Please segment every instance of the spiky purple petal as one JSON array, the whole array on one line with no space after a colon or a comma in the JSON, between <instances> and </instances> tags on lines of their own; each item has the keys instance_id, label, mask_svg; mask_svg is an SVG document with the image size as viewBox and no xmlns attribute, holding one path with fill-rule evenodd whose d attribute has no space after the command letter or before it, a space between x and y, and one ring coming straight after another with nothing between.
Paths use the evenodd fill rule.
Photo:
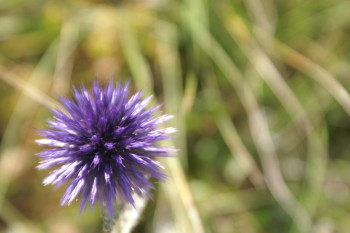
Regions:
<instances>
[{"instance_id":1,"label":"spiky purple petal","mask_svg":"<svg viewBox=\"0 0 350 233\"><path fill-rule=\"evenodd\" d=\"M50 128L39 132L44 137L36 141L40 145L52 147L39 152L38 155L41 159L38 169L56 168L43 181L44 185L52 184L58 186L68 183L66 191L61 200L61 204L71 204L73 200L80 197L81 201L80 213L88 202L93 207L96 202L105 207L108 215L112 216L118 198L125 204L134 204L133 193L140 195L146 194L150 196L150 191L153 187L149 180L150 176L162 181L165 176L160 170L161 164L153 159L160 156L168 156L172 149L159 146L154 143L169 138L168 134L175 132L175 128L158 129L158 125L172 117L165 114L155 118L154 113L160 106L146 109L152 97L142 98L142 92L137 92L129 98L129 84L114 84L112 79L109 84L103 88L98 82L94 82L91 96L85 87L73 89L74 99L60 98L66 112L52 109L53 119L47 121Z\"/></svg>"}]
</instances>

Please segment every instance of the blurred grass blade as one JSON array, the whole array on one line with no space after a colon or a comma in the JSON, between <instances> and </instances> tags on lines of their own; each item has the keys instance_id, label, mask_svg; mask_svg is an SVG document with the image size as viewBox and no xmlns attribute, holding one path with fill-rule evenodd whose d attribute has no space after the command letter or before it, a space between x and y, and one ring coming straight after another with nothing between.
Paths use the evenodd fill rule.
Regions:
<instances>
[{"instance_id":1,"label":"blurred grass blade","mask_svg":"<svg viewBox=\"0 0 350 233\"><path fill-rule=\"evenodd\" d=\"M256 188L260 190L265 187L264 177L259 167L256 163L253 157L245 146L235 126L226 110L225 112L224 102L217 83L215 79L207 76L205 88L212 94L205 99L209 109L216 105L216 109L212 110L215 122L221 135L230 151L232 156L236 159L244 174L244 176L249 178L252 183Z\"/></svg>"},{"instance_id":2,"label":"blurred grass blade","mask_svg":"<svg viewBox=\"0 0 350 233\"><path fill-rule=\"evenodd\" d=\"M169 179L173 180L173 183L175 186L182 203L187 211L186 215L187 214L192 225L193 231L195 233L204 233L204 231L200 218L199 214L194 202L192 195L190 191L190 188L186 180L185 174L184 174L180 163L178 159L174 158L175 159L167 159L168 162L167 162L166 166L169 170L171 172L171 176ZM170 185L172 181L169 181L166 185Z\"/></svg>"},{"instance_id":3,"label":"blurred grass blade","mask_svg":"<svg viewBox=\"0 0 350 233\"><path fill-rule=\"evenodd\" d=\"M9 85L21 91L27 96L33 100L48 108L57 108L59 105L59 103L35 87L9 71L0 65L0 78L4 81Z\"/></svg>"},{"instance_id":4,"label":"blurred grass blade","mask_svg":"<svg viewBox=\"0 0 350 233\"><path fill-rule=\"evenodd\" d=\"M184 116L181 110L182 92L183 94L182 85L183 87L182 81L180 63L177 51L178 44L177 39L178 36L175 25L163 22L159 22L157 27L159 31L157 34L161 37L157 44L157 61L160 68L164 97L164 104L166 112L174 116L174 117L171 121L178 130L174 138L175 146L182 152L178 154L184 170L187 170L187 159L186 130Z\"/></svg>"},{"instance_id":5,"label":"blurred grass blade","mask_svg":"<svg viewBox=\"0 0 350 233\"><path fill-rule=\"evenodd\" d=\"M268 126L266 121L258 106L257 101L250 88L244 81L243 76L237 67L219 44L191 13L190 9L184 9L184 17L188 24L189 29L194 40L208 55L212 59L235 89L242 103L248 114L249 118L251 133L260 155L263 166L263 170L268 187L275 198L292 218L294 218L301 232L308 232L311 226L311 220L307 213L297 201L285 183L282 176L278 160Z\"/></svg>"},{"instance_id":6,"label":"blurred grass blade","mask_svg":"<svg viewBox=\"0 0 350 233\"><path fill-rule=\"evenodd\" d=\"M3 136L0 146L0 157L7 148L20 146L24 136L22 132L26 131L29 125L25 124L33 115L35 113L39 103L47 105L51 107L58 107L55 102L45 96L42 92L32 86L40 87L40 90L48 90L51 80L47 78L53 69L57 52L57 41L56 39L46 51L40 62L36 67L29 79L25 82L8 72L3 68L0 67L1 77L10 84L25 91L20 96L14 108L13 112L5 130ZM4 200L8 185L8 177L2 176L0 182L0 211L3 211L2 205ZM27 95L33 98L31 99L27 98Z\"/></svg>"},{"instance_id":7,"label":"blurred grass blade","mask_svg":"<svg viewBox=\"0 0 350 233\"><path fill-rule=\"evenodd\" d=\"M132 12L129 12L125 10L121 10L116 12L117 16L120 20L118 20L118 24L120 31L119 35L120 37L122 50L125 57L133 78L138 89L142 89L146 91L146 94L149 94L151 89L153 86L153 81L152 81L150 69L140 49L136 36L132 31L133 30L131 26L133 16Z\"/></svg>"},{"instance_id":8,"label":"blurred grass blade","mask_svg":"<svg viewBox=\"0 0 350 233\"><path fill-rule=\"evenodd\" d=\"M16 78L5 73L7 80L12 80L10 84L16 85L16 87L23 88L29 95L42 103L46 103L44 99L41 94L42 90L47 90L50 84L51 78L47 78L52 71L54 67L57 51L57 40L50 45L46 52L28 80L27 82L21 82L20 79ZM33 111L37 106L37 102L34 102L27 98L26 94L22 94L16 104L9 123L8 124L3 137L0 149L4 145L10 146L11 145L16 145L20 142L20 138L17 134L21 129L17 128L22 126L21 122L31 117L31 114L27 113L34 113ZM39 86L41 91L39 92L31 86ZM53 104L49 101L49 105Z\"/></svg>"},{"instance_id":9,"label":"blurred grass blade","mask_svg":"<svg viewBox=\"0 0 350 233\"><path fill-rule=\"evenodd\" d=\"M75 51L77 45L80 26L80 19L73 18L64 23L62 28L58 47L59 47L57 56L57 60L54 74L53 85L53 92L57 94L62 95L66 93L70 88L70 80L73 68L74 61L74 57L72 53Z\"/></svg>"},{"instance_id":10,"label":"blurred grass blade","mask_svg":"<svg viewBox=\"0 0 350 233\"><path fill-rule=\"evenodd\" d=\"M272 11L274 10L272 1L250 0L245 0L243 1L247 9L252 15L254 19L254 25L255 27L259 27L264 30L270 34L273 34L275 29L274 23L275 19L274 16L275 16ZM265 9L269 9L270 10L269 14L265 14ZM264 4L268 6L269 7L265 7Z\"/></svg>"},{"instance_id":11,"label":"blurred grass blade","mask_svg":"<svg viewBox=\"0 0 350 233\"><path fill-rule=\"evenodd\" d=\"M237 131L234 125L226 114L222 113L216 117L216 123L218 126L220 132L231 152L235 157L242 168L244 172L245 171L256 188L260 189L265 186L263 176L259 168L241 140Z\"/></svg>"},{"instance_id":12,"label":"blurred grass blade","mask_svg":"<svg viewBox=\"0 0 350 233\"><path fill-rule=\"evenodd\" d=\"M350 116L350 96L347 90L338 82L336 78L331 75L330 73L314 62L291 48L277 40L272 38L263 31L259 30L259 37L268 52L275 56L294 68L306 74L317 82L335 98L347 113ZM273 48L270 47L273 46Z\"/></svg>"},{"instance_id":13,"label":"blurred grass blade","mask_svg":"<svg viewBox=\"0 0 350 233\"><path fill-rule=\"evenodd\" d=\"M292 119L298 127L299 131L307 134L311 129L312 127L307 115L299 101L280 73L271 60L255 41L253 37L244 23L237 15L232 16L227 16L224 21L232 38L238 43L253 66L268 85L277 97L292 118Z\"/></svg>"},{"instance_id":14,"label":"blurred grass blade","mask_svg":"<svg viewBox=\"0 0 350 233\"><path fill-rule=\"evenodd\" d=\"M183 116L185 116L190 112L192 108L196 97L198 82L197 77L192 73L188 73L186 77L186 81L185 86L184 95L182 99L181 110Z\"/></svg>"},{"instance_id":15,"label":"blurred grass blade","mask_svg":"<svg viewBox=\"0 0 350 233\"><path fill-rule=\"evenodd\" d=\"M300 231L306 233L310 231L312 222L310 217L302 205L298 202L289 189L285 182L284 182L275 148L266 119L253 97L253 95L249 93L249 86L244 87L246 97L244 105L246 106L248 114L249 123L252 135L260 156L266 180L272 194L285 210L294 220Z\"/></svg>"},{"instance_id":16,"label":"blurred grass blade","mask_svg":"<svg viewBox=\"0 0 350 233\"><path fill-rule=\"evenodd\" d=\"M322 122L318 127L313 130L309 136L308 141L308 152L305 175L306 183L303 189L303 193L300 201L305 207L312 216L317 215L317 209L320 203L324 199L323 191L327 168L328 159L327 130L324 124ZM298 232L295 228L290 232Z\"/></svg>"}]
</instances>

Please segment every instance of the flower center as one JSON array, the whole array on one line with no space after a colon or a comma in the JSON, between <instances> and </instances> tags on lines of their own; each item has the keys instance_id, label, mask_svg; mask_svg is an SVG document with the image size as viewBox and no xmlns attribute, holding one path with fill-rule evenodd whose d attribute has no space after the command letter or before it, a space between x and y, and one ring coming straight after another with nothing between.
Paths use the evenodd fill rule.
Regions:
<instances>
[{"instance_id":1,"label":"flower center","mask_svg":"<svg viewBox=\"0 0 350 233\"><path fill-rule=\"evenodd\" d=\"M104 142L106 141L102 138L97 136L98 135L93 135L91 138L91 143L93 147L96 151L104 152L105 151L109 151L114 149L115 143L109 142Z\"/></svg>"}]
</instances>

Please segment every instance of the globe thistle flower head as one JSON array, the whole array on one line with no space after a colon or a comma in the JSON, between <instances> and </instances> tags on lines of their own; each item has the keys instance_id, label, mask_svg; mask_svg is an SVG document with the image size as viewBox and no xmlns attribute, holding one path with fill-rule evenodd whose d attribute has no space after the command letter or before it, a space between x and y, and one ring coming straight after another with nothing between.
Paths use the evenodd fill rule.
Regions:
<instances>
[{"instance_id":1,"label":"globe thistle flower head","mask_svg":"<svg viewBox=\"0 0 350 233\"><path fill-rule=\"evenodd\" d=\"M79 89L74 88L74 99L60 98L66 112L52 109L53 119L48 121L49 129L39 131L43 139L36 140L38 144L50 147L39 152L38 155L41 159L38 169L56 168L43 181L44 185L52 184L58 187L67 182L67 189L61 200L61 205L68 204L80 197L81 201L80 213L88 203L93 207L97 201L100 207L105 206L108 216L112 216L118 199L122 205L129 203L134 204L133 194L151 196L150 191L153 187L149 180L150 176L159 180L164 180L165 176L161 170L163 168L160 163L154 160L155 157L169 156L169 152L174 149L159 146L154 143L169 138L168 134L174 132L173 128L158 129L159 124L171 118L168 114L156 117L155 113L159 105L152 108L146 108L151 98L142 99L142 92L137 92L129 98L129 85L115 84L111 80L109 84L103 87L97 82L93 83L92 96L84 86Z\"/></svg>"}]
</instances>

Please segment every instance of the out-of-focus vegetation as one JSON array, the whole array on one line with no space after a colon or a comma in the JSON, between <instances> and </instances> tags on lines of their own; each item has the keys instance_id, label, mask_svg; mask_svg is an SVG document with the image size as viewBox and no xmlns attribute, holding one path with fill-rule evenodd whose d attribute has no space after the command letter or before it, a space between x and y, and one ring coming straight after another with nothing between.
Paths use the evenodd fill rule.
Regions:
<instances>
[{"instance_id":1,"label":"out-of-focus vegetation","mask_svg":"<svg viewBox=\"0 0 350 233\"><path fill-rule=\"evenodd\" d=\"M78 233L101 232L102 222L97 208L91 213L87 210L78 218L78 202L69 207L58 206L65 188L42 187L41 181L49 172L35 170L38 160L34 155L39 149L34 140L38 138L36 129L45 127L45 119L51 116L47 108L55 105L58 96L69 94L72 84L90 86L94 79L108 80L113 75L116 81L131 79L135 89L143 89L163 103L163 110L176 116L169 124L179 129L174 139L175 146L181 150L176 157L162 161L169 176L168 182L157 185L153 200L149 202L134 232L155 232L162 233L179 232L248 233L259 232L274 233L286 232L317 233L350 232L350 200L349 196L350 174L350 97L348 91L350 84L350 13L350 0L247 0L243 1L187 0L178 1L162 0L50 0L0 0L0 232L51 232Z\"/></svg>"}]
</instances>

